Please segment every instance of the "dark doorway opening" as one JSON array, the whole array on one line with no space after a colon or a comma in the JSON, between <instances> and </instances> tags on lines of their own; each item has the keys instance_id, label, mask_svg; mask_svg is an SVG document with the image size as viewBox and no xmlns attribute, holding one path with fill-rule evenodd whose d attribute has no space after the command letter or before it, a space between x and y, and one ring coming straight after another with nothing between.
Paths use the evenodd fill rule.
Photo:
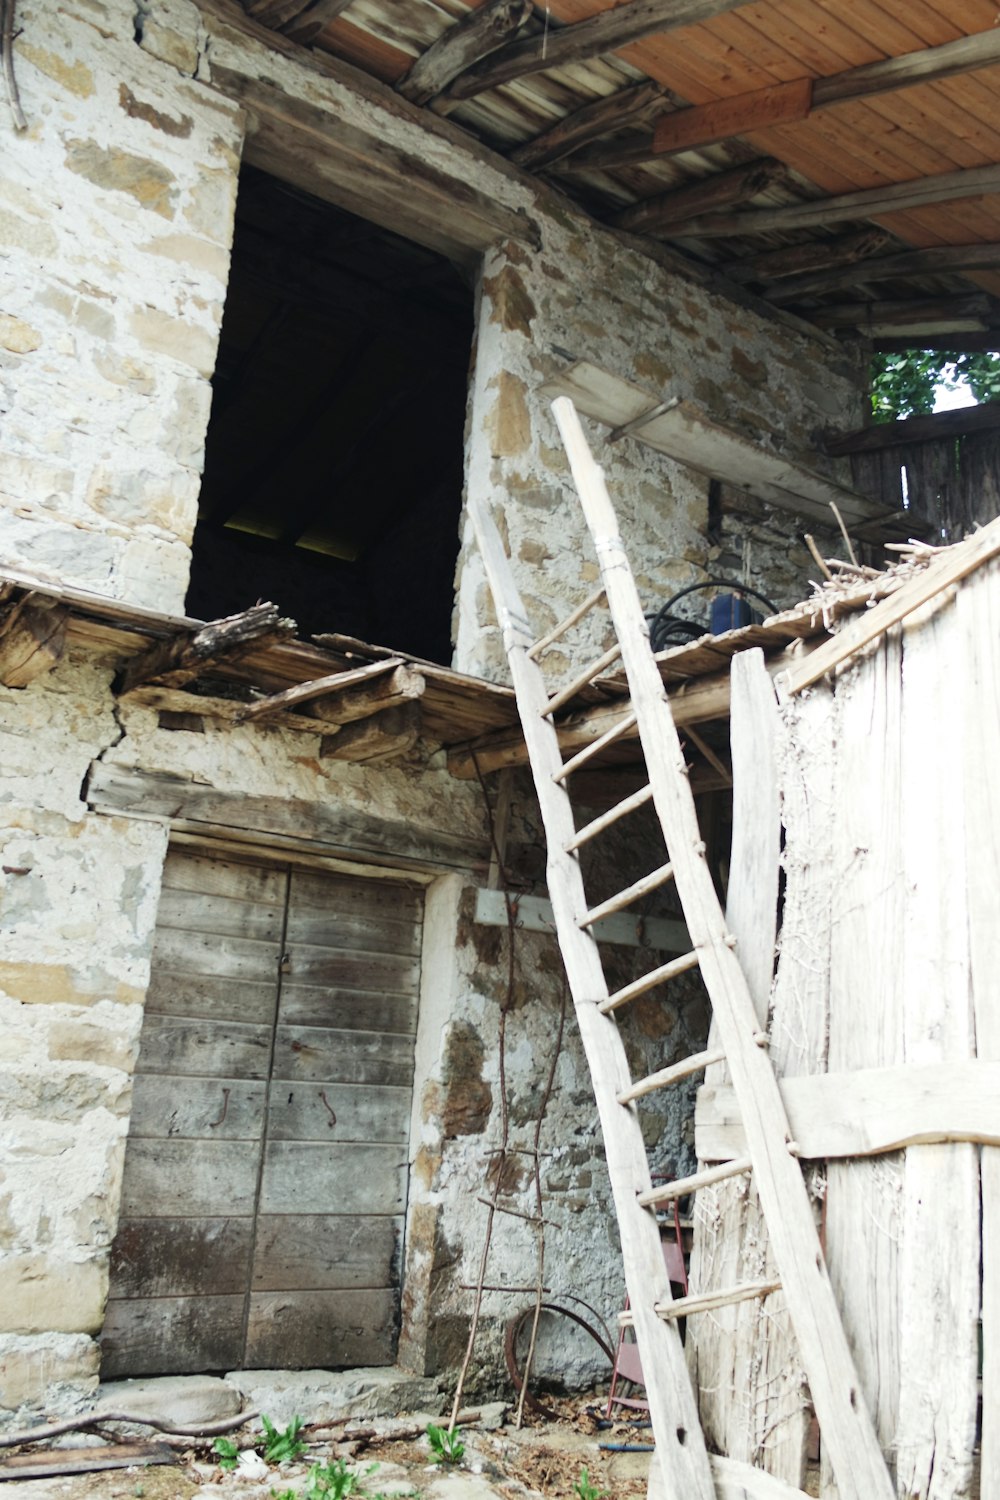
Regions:
<instances>
[{"instance_id":1,"label":"dark doorway opening","mask_svg":"<svg viewBox=\"0 0 1000 1500\"><path fill-rule=\"evenodd\" d=\"M451 657L451 621L463 473L463 439L473 321L473 295L461 272L445 258L248 166L241 175L232 267L222 330L187 608L197 618L218 618L268 598L298 622L301 635L342 634L447 664Z\"/></svg>"}]
</instances>

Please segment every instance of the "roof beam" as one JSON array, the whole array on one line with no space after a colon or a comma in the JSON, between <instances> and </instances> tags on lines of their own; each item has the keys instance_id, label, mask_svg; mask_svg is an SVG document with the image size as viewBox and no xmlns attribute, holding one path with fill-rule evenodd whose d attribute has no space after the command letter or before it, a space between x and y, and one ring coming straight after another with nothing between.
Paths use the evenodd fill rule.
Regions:
<instances>
[{"instance_id":1,"label":"roof beam","mask_svg":"<svg viewBox=\"0 0 1000 1500\"><path fill-rule=\"evenodd\" d=\"M647 81L621 90L587 104L562 119L532 140L521 145L509 154L509 160L522 168L538 170L562 159L589 142L640 118L656 105L662 104L667 92L664 86Z\"/></svg>"},{"instance_id":2,"label":"roof beam","mask_svg":"<svg viewBox=\"0 0 1000 1500\"><path fill-rule=\"evenodd\" d=\"M719 272L730 280L741 284L752 281L769 282L806 273L818 273L826 269L842 268L851 285L859 275L855 269L858 262L878 254L891 240L890 232L872 225L860 232L815 242L809 242L767 251L719 266Z\"/></svg>"},{"instance_id":3,"label":"roof beam","mask_svg":"<svg viewBox=\"0 0 1000 1500\"><path fill-rule=\"evenodd\" d=\"M686 231L684 225L699 215L748 201L777 183L788 180L788 168L774 158L763 158L757 161L693 182L665 194L643 200L620 213L612 221L615 227L635 233L656 234Z\"/></svg>"},{"instance_id":4,"label":"roof beam","mask_svg":"<svg viewBox=\"0 0 1000 1500\"><path fill-rule=\"evenodd\" d=\"M778 231L828 226L837 223L870 218L881 215L1000 191L1000 164L940 174L781 207L736 214L709 215L684 224L683 235L704 238L750 236Z\"/></svg>"},{"instance_id":5,"label":"roof beam","mask_svg":"<svg viewBox=\"0 0 1000 1500\"><path fill-rule=\"evenodd\" d=\"M398 86L398 92L414 103L423 104L439 93L457 76L500 47L527 22L533 12L532 0L486 0L485 4L471 11L442 35L429 49L419 56Z\"/></svg>"},{"instance_id":6,"label":"roof beam","mask_svg":"<svg viewBox=\"0 0 1000 1500\"><path fill-rule=\"evenodd\" d=\"M278 606L263 602L239 614L206 624L197 629L157 643L130 661L124 669L116 686L121 696L142 685L154 682L163 686L180 687L200 676L222 661L231 662L248 653L287 639L296 633L295 621L281 617Z\"/></svg>"},{"instance_id":7,"label":"roof beam","mask_svg":"<svg viewBox=\"0 0 1000 1500\"><path fill-rule=\"evenodd\" d=\"M984 294L973 294L963 297L930 298L911 300L855 302L820 307L808 313L810 319L826 329L859 329L863 332L890 333L894 330L905 328L916 334L946 332L952 328L963 332L985 331L996 319L1000 310L995 300Z\"/></svg>"},{"instance_id":8,"label":"roof beam","mask_svg":"<svg viewBox=\"0 0 1000 1500\"><path fill-rule=\"evenodd\" d=\"M1000 401L952 410L919 415L891 422L877 424L849 433L827 433L821 445L824 452L833 456L876 451L911 443L934 441L1000 428Z\"/></svg>"},{"instance_id":9,"label":"roof beam","mask_svg":"<svg viewBox=\"0 0 1000 1500\"><path fill-rule=\"evenodd\" d=\"M630 0L586 20L554 30L547 26L539 35L511 43L456 78L447 91L447 100L457 102L536 72L550 70L612 52L650 36L701 23L735 8L746 0Z\"/></svg>"},{"instance_id":10,"label":"roof beam","mask_svg":"<svg viewBox=\"0 0 1000 1500\"><path fill-rule=\"evenodd\" d=\"M860 282L872 282L913 275L936 274L946 275L969 270L988 270L1000 267L1000 243L985 243L965 246L942 246L913 250L867 260L860 267L856 262L834 266L782 282L778 285L764 285L764 294L771 300L783 305L843 287L854 287Z\"/></svg>"},{"instance_id":11,"label":"roof beam","mask_svg":"<svg viewBox=\"0 0 1000 1500\"><path fill-rule=\"evenodd\" d=\"M0 622L0 684L11 689L23 688L53 669L61 659L65 649L69 612L67 608L29 594L20 604L9 606Z\"/></svg>"}]
</instances>

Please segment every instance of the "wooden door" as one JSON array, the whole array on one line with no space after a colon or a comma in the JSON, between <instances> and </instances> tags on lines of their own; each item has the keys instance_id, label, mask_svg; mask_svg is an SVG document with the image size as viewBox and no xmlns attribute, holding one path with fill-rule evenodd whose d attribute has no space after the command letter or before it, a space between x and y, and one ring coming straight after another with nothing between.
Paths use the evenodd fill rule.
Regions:
<instances>
[{"instance_id":1,"label":"wooden door","mask_svg":"<svg viewBox=\"0 0 1000 1500\"><path fill-rule=\"evenodd\" d=\"M166 865L126 1151L120 1228L112 1250L111 1289L102 1341L104 1377L262 1367L338 1367L392 1363L395 1353L422 908L419 892L391 882L280 869L174 850Z\"/></svg>"}]
</instances>

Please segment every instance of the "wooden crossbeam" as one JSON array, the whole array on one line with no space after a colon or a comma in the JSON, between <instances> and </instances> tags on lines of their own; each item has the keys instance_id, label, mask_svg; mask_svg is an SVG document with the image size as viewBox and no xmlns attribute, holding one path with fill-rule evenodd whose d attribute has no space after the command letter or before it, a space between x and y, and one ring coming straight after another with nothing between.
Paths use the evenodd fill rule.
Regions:
<instances>
[{"instance_id":1,"label":"wooden crossbeam","mask_svg":"<svg viewBox=\"0 0 1000 1500\"><path fill-rule=\"evenodd\" d=\"M595 100L566 116L548 129L511 152L509 159L518 166L536 171L563 159L590 142L643 118L654 106L662 104L667 91L662 85L647 81L620 90L606 97Z\"/></svg>"},{"instance_id":2,"label":"wooden crossbeam","mask_svg":"<svg viewBox=\"0 0 1000 1500\"><path fill-rule=\"evenodd\" d=\"M657 156L681 151L742 135L749 131L805 119L810 112L813 100L813 79L802 78L664 115L656 122L652 140L652 151Z\"/></svg>"},{"instance_id":3,"label":"wooden crossbeam","mask_svg":"<svg viewBox=\"0 0 1000 1500\"><path fill-rule=\"evenodd\" d=\"M661 233L673 230L683 231L684 223L700 215L748 201L778 183L787 180L788 170L784 164L773 158L762 159L716 174L647 200L643 200L620 213L613 220L615 227L635 233Z\"/></svg>"},{"instance_id":4,"label":"wooden crossbeam","mask_svg":"<svg viewBox=\"0 0 1000 1500\"><path fill-rule=\"evenodd\" d=\"M419 702L411 700L381 710L368 716L346 723L333 735L324 735L320 747L319 757L363 763L395 758L407 752L415 745L421 730L421 711Z\"/></svg>"},{"instance_id":5,"label":"wooden crossbeam","mask_svg":"<svg viewBox=\"0 0 1000 1500\"><path fill-rule=\"evenodd\" d=\"M1000 402L990 402L971 407L920 415L891 422L875 424L848 434L827 433L821 443L823 451L832 455L842 455L860 452L872 452L905 444L940 440L1000 427Z\"/></svg>"},{"instance_id":6,"label":"wooden crossbeam","mask_svg":"<svg viewBox=\"0 0 1000 1500\"><path fill-rule=\"evenodd\" d=\"M884 332L905 328L917 332L945 332L952 328L965 331L986 330L1000 313L1000 308L995 300L982 292L955 297L870 301L853 301L849 303L825 305L809 313L811 320L826 329L855 328Z\"/></svg>"},{"instance_id":7,"label":"wooden crossbeam","mask_svg":"<svg viewBox=\"0 0 1000 1500\"><path fill-rule=\"evenodd\" d=\"M69 611L66 607L31 602L29 596L22 604L11 607L0 625L0 684L8 688L22 688L52 670L61 658L65 648Z\"/></svg>"},{"instance_id":8,"label":"wooden crossbeam","mask_svg":"<svg viewBox=\"0 0 1000 1500\"><path fill-rule=\"evenodd\" d=\"M310 3L295 16L290 16L280 24L281 31L290 36L301 45L309 45L325 27L329 25L348 9L354 0L310 0Z\"/></svg>"},{"instance_id":9,"label":"wooden crossbeam","mask_svg":"<svg viewBox=\"0 0 1000 1500\"><path fill-rule=\"evenodd\" d=\"M311 713L325 722L343 724L357 721L403 700L420 698L424 690L425 682L421 674L406 666L400 658L391 658L360 667L327 675L268 696L242 709L237 717L239 722L256 722L288 709L307 704Z\"/></svg>"},{"instance_id":10,"label":"wooden crossbeam","mask_svg":"<svg viewBox=\"0 0 1000 1500\"><path fill-rule=\"evenodd\" d=\"M234 661L250 652L287 639L295 634L296 622L281 617L278 606L264 602L236 615L205 624L198 629L156 644L134 659L124 668L117 686L118 694L125 694L144 684L156 683L162 686L179 687L205 673L215 664Z\"/></svg>"},{"instance_id":11,"label":"wooden crossbeam","mask_svg":"<svg viewBox=\"0 0 1000 1500\"><path fill-rule=\"evenodd\" d=\"M628 0L628 2L583 21L557 29L547 28L538 36L513 42L457 78L448 90L448 98L456 100L465 99L532 73L560 67L617 50L641 39L705 21L735 8L744 0Z\"/></svg>"},{"instance_id":12,"label":"wooden crossbeam","mask_svg":"<svg viewBox=\"0 0 1000 1500\"><path fill-rule=\"evenodd\" d=\"M832 265L770 285L765 281L764 292L770 301L783 305L794 303L808 297L845 287L855 287L859 281L867 283L914 275L954 273L973 270L991 270L1000 267L1000 242L961 246L946 245L865 259L863 265L857 266L858 256L849 264Z\"/></svg>"},{"instance_id":13,"label":"wooden crossbeam","mask_svg":"<svg viewBox=\"0 0 1000 1500\"><path fill-rule=\"evenodd\" d=\"M861 231L847 235L770 250L721 265L718 270L729 279L741 283L752 281L771 282L808 273L820 273L828 267L834 275L838 270L850 279L848 284L853 284L854 279L867 279L853 270L858 262L865 262L865 273L869 258L877 255L891 240L888 231L876 226L869 226Z\"/></svg>"},{"instance_id":14,"label":"wooden crossbeam","mask_svg":"<svg viewBox=\"0 0 1000 1500\"><path fill-rule=\"evenodd\" d=\"M399 92L414 103L423 104L439 93L457 76L500 47L521 28L534 11L532 0L488 0L485 4L468 12L419 57L397 87Z\"/></svg>"}]
</instances>

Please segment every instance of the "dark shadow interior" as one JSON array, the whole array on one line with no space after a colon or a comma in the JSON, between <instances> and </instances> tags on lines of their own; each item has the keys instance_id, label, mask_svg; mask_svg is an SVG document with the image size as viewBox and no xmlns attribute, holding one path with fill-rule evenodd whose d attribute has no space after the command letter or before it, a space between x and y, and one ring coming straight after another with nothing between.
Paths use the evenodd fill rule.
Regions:
<instances>
[{"instance_id":1,"label":"dark shadow interior","mask_svg":"<svg viewBox=\"0 0 1000 1500\"><path fill-rule=\"evenodd\" d=\"M450 633L463 471L463 436L473 319L473 295L461 272L446 259L248 166L241 176L232 267L223 323L187 609L196 618L219 618L267 598L298 621L301 634L341 633L446 664L451 658Z\"/></svg>"}]
</instances>

